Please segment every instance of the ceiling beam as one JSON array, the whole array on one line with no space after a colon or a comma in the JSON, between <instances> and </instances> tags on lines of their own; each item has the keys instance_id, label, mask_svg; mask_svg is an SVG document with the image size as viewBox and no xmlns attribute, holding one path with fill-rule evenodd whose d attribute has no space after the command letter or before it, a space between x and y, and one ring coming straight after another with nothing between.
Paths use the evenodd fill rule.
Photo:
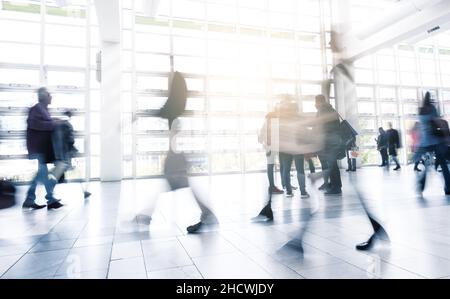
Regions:
<instances>
[{"instance_id":1,"label":"ceiling beam","mask_svg":"<svg viewBox=\"0 0 450 299\"><path fill-rule=\"evenodd\" d=\"M450 25L450 1L446 0L430 1L431 5L424 5L418 9L410 10L408 15L404 11L395 11L390 14L391 19L385 17L380 22L373 25L372 29L365 29L359 33L351 32L346 34L342 37L345 45L343 52L343 59L347 61L353 61L371 54L383 48L389 47L399 43L414 39L416 40L420 35L424 39L438 32L441 32ZM386 26L379 26L383 24Z\"/></svg>"}]
</instances>

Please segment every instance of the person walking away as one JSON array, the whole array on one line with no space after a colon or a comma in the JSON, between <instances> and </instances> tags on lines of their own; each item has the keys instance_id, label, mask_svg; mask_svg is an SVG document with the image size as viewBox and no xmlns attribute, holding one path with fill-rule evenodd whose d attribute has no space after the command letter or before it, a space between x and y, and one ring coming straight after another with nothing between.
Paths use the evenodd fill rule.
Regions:
<instances>
[{"instance_id":1,"label":"person walking away","mask_svg":"<svg viewBox=\"0 0 450 299\"><path fill-rule=\"evenodd\" d=\"M444 189L445 195L450 195L450 175L446 160L448 153L448 144L449 134L448 125L444 120L440 119L436 109L431 100L431 96L429 92L427 92L424 97L422 106L419 110L420 136L418 155L427 154L425 155L430 156L434 153L436 157L436 163L441 167L445 185ZM425 163L425 170L418 176L417 185L417 193L421 196L425 187L427 174L431 161L430 157Z\"/></svg>"},{"instance_id":2,"label":"person walking away","mask_svg":"<svg viewBox=\"0 0 450 299\"><path fill-rule=\"evenodd\" d=\"M387 167L389 162L388 161L389 156L388 155L388 151L387 147L388 147L387 135L383 128L381 126L379 129L379 134L377 139L375 139L375 140L377 144L377 149L380 153L382 163L381 163L380 167Z\"/></svg>"},{"instance_id":3,"label":"person walking away","mask_svg":"<svg viewBox=\"0 0 450 299\"><path fill-rule=\"evenodd\" d=\"M400 138L399 133L395 128L394 130L392 122L389 122L388 125L389 129L386 131L388 144L388 151L389 157L392 157L392 160L396 163L396 167L393 169L396 171L401 169L401 167L397 155L398 157L398 151L397 151L400 147ZM388 162L387 166L389 169L389 166L390 162L388 158Z\"/></svg>"}]
</instances>

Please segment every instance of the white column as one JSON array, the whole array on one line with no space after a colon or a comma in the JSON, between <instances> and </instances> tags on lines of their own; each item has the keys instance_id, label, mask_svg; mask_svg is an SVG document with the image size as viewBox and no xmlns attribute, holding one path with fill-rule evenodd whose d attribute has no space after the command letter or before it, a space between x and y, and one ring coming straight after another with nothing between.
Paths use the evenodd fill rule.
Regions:
<instances>
[{"instance_id":1,"label":"white column","mask_svg":"<svg viewBox=\"0 0 450 299\"><path fill-rule=\"evenodd\" d=\"M100 177L101 181L117 181L122 179L122 145L121 122L121 66L120 62L121 54L121 9L119 0L94 0L98 22L101 42L101 84L100 143Z\"/></svg>"},{"instance_id":2,"label":"white column","mask_svg":"<svg viewBox=\"0 0 450 299\"><path fill-rule=\"evenodd\" d=\"M100 177L102 181L116 181L122 179L122 145L121 122L121 97L120 99L121 73L120 57L121 55L121 43L102 42L102 67L101 90L101 132L100 139L101 143L100 162Z\"/></svg>"},{"instance_id":3,"label":"white column","mask_svg":"<svg viewBox=\"0 0 450 299\"><path fill-rule=\"evenodd\" d=\"M357 96L355 83L348 79L339 68L334 73L334 83L336 102L336 107L341 116L349 122L355 130L359 132L359 126L357 106ZM340 36L351 30L351 20L350 9L351 4L349 0L342 0L340 1L334 1L332 7L333 11L332 30ZM334 58L334 64L344 63L344 65L355 80L355 76L353 64L349 62L343 62L341 59L343 53L335 53ZM343 41L339 41L338 45L344 53L346 50L346 45ZM342 166L347 166L347 159L342 159Z\"/></svg>"}]
</instances>

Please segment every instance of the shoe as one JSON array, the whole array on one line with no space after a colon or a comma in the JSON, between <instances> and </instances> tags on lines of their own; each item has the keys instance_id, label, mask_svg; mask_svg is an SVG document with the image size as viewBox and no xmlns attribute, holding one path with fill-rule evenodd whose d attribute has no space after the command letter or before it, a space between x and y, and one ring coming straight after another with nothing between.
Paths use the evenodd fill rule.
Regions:
<instances>
[{"instance_id":1,"label":"shoe","mask_svg":"<svg viewBox=\"0 0 450 299\"><path fill-rule=\"evenodd\" d=\"M45 196L45 199L48 201L56 202L60 202L62 200L60 199L53 198L51 197Z\"/></svg>"},{"instance_id":2,"label":"shoe","mask_svg":"<svg viewBox=\"0 0 450 299\"><path fill-rule=\"evenodd\" d=\"M356 245L356 249L361 251L368 250L372 248L374 243L375 234L373 234L366 242L362 242L362 243Z\"/></svg>"},{"instance_id":3,"label":"shoe","mask_svg":"<svg viewBox=\"0 0 450 299\"><path fill-rule=\"evenodd\" d=\"M342 194L342 190L340 189L330 189L328 190L323 194L328 195L340 195Z\"/></svg>"},{"instance_id":4,"label":"shoe","mask_svg":"<svg viewBox=\"0 0 450 299\"><path fill-rule=\"evenodd\" d=\"M294 196L292 192L288 193L286 193L286 197L289 197L290 198Z\"/></svg>"},{"instance_id":5,"label":"shoe","mask_svg":"<svg viewBox=\"0 0 450 299\"><path fill-rule=\"evenodd\" d=\"M351 169L347 169L346 172L348 172L353 171Z\"/></svg>"},{"instance_id":6,"label":"shoe","mask_svg":"<svg viewBox=\"0 0 450 299\"><path fill-rule=\"evenodd\" d=\"M387 165L385 164L381 164L383 165L379 165L379 167L385 167Z\"/></svg>"},{"instance_id":7,"label":"shoe","mask_svg":"<svg viewBox=\"0 0 450 299\"><path fill-rule=\"evenodd\" d=\"M271 208L271 204L269 203L264 207L256 217L252 218L252 221L256 222L269 221L273 221L273 212Z\"/></svg>"},{"instance_id":8,"label":"shoe","mask_svg":"<svg viewBox=\"0 0 450 299\"><path fill-rule=\"evenodd\" d=\"M317 189L322 191L325 190L329 187L329 184L325 183L323 184Z\"/></svg>"},{"instance_id":9,"label":"shoe","mask_svg":"<svg viewBox=\"0 0 450 299\"><path fill-rule=\"evenodd\" d=\"M385 230L381 227L367 240L368 241L356 245L356 249L359 250L368 250L372 248L376 239L387 241L389 242L390 240Z\"/></svg>"},{"instance_id":10,"label":"shoe","mask_svg":"<svg viewBox=\"0 0 450 299\"><path fill-rule=\"evenodd\" d=\"M301 194L301 198L304 199L308 198L311 196L306 192L302 192Z\"/></svg>"},{"instance_id":11,"label":"shoe","mask_svg":"<svg viewBox=\"0 0 450 299\"><path fill-rule=\"evenodd\" d=\"M302 254L303 256L304 251L302 241L301 239L293 239L285 244L282 248L285 248L289 250L293 250L298 252Z\"/></svg>"},{"instance_id":12,"label":"shoe","mask_svg":"<svg viewBox=\"0 0 450 299\"><path fill-rule=\"evenodd\" d=\"M49 210L54 209L58 209L64 206L64 205L59 202L60 201L56 201L52 203L47 206L48 211Z\"/></svg>"},{"instance_id":13,"label":"shoe","mask_svg":"<svg viewBox=\"0 0 450 299\"><path fill-rule=\"evenodd\" d=\"M203 223L202 222L198 222L198 223L187 227L187 232L190 233L194 233L198 231L203 225Z\"/></svg>"},{"instance_id":14,"label":"shoe","mask_svg":"<svg viewBox=\"0 0 450 299\"><path fill-rule=\"evenodd\" d=\"M46 205L39 205L35 203L25 203L27 202L23 203L22 208L26 209L27 208L35 210L38 210L46 207Z\"/></svg>"},{"instance_id":15,"label":"shoe","mask_svg":"<svg viewBox=\"0 0 450 299\"><path fill-rule=\"evenodd\" d=\"M272 194L283 194L284 192L285 191L281 190L275 186L274 187L270 188L272 187L269 187L269 193Z\"/></svg>"},{"instance_id":16,"label":"shoe","mask_svg":"<svg viewBox=\"0 0 450 299\"><path fill-rule=\"evenodd\" d=\"M396 171L402 169L400 168L402 167L398 166L392 170Z\"/></svg>"},{"instance_id":17,"label":"shoe","mask_svg":"<svg viewBox=\"0 0 450 299\"><path fill-rule=\"evenodd\" d=\"M91 193L87 191L84 192L84 197L85 199L91 196Z\"/></svg>"},{"instance_id":18,"label":"shoe","mask_svg":"<svg viewBox=\"0 0 450 299\"><path fill-rule=\"evenodd\" d=\"M421 172L421 170L417 168L414 168L414 171L417 172Z\"/></svg>"}]
</instances>

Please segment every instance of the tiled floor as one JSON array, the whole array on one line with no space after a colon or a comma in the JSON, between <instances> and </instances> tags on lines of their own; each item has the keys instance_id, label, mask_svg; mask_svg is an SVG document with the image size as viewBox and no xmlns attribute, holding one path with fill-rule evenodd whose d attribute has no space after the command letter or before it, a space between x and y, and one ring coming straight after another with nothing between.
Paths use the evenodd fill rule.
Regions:
<instances>
[{"instance_id":1,"label":"tiled floor","mask_svg":"<svg viewBox=\"0 0 450 299\"><path fill-rule=\"evenodd\" d=\"M249 220L257 214L265 201L266 179L265 174L231 175L192 178L192 184L203 197L208 198L220 221L220 226L204 233L191 235L186 234L186 226L198 221L199 213L189 192L161 193L151 226L140 225L129 221L147 202L165 188L165 180L130 180L119 183L90 183L92 198L83 200L79 184L59 185L56 192L67 206L57 211L22 211L20 205L0 212L0 278L7 278L292 278L450 278L450 198L443 195L442 180L439 173L432 173L423 200L414 195L414 173L405 167L401 172L390 172L377 168L366 168L351 174L343 172L344 192L341 197L324 197L314 186L308 185L312 200L301 200L297 192L295 198L286 198L282 195L275 196L273 202L275 221L271 223L253 223ZM354 249L355 244L366 239L372 233L356 191L356 187L364 196L366 204L385 225L391 239L391 244L381 243L369 252L359 252ZM311 210L316 211L308 225L304 240L304 254L283 245L297 236ZM23 198L25 187L19 189L19 199ZM44 198L40 187L39 198Z\"/></svg>"}]
</instances>

